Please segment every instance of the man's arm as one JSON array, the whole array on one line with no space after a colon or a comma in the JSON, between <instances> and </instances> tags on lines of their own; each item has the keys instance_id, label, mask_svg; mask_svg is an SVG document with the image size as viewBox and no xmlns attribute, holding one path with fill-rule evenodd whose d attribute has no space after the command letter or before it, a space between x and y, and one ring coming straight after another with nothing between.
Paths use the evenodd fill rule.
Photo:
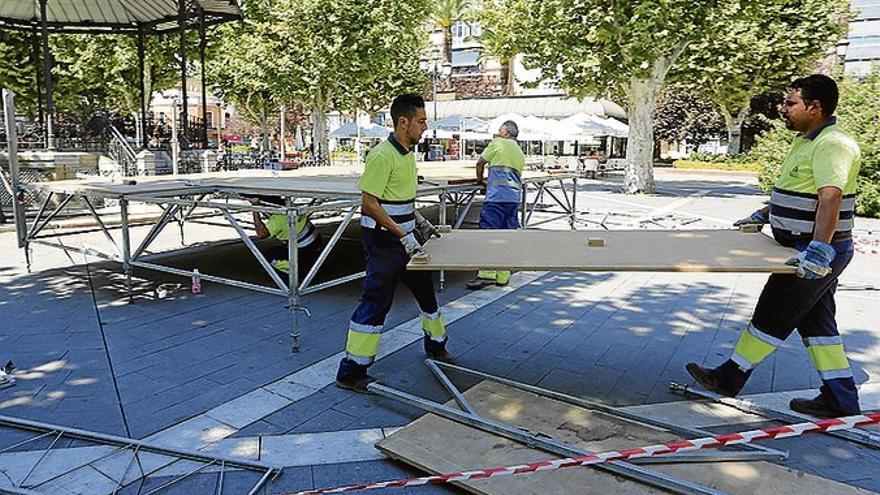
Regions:
<instances>
[{"instance_id":1,"label":"man's arm","mask_svg":"<svg viewBox=\"0 0 880 495\"><path fill-rule=\"evenodd\" d=\"M482 182L484 179L485 165L487 164L486 160L480 157L476 164L476 178L478 182Z\"/></svg>"},{"instance_id":2,"label":"man's arm","mask_svg":"<svg viewBox=\"0 0 880 495\"><path fill-rule=\"evenodd\" d=\"M362 213L371 217L381 226L399 238L407 235L400 227L385 211L381 206L377 197L363 191L362 196Z\"/></svg>"},{"instance_id":3,"label":"man's arm","mask_svg":"<svg viewBox=\"0 0 880 495\"><path fill-rule=\"evenodd\" d=\"M832 186L828 186L818 189L819 203L816 216L813 239L819 241L830 244L837 227L842 199L842 191L836 187Z\"/></svg>"},{"instance_id":4,"label":"man's arm","mask_svg":"<svg viewBox=\"0 0 880 495\"><path fill-rule=\"evenodd\" d=\"M267 238L271 235L263 222L259 212L253 212L252 214L256 233L257 235L257 239L263 239ZM260 201L254 198L250 198L249 202L254 205L259 205Z\"/></svg>"}]
</instances>

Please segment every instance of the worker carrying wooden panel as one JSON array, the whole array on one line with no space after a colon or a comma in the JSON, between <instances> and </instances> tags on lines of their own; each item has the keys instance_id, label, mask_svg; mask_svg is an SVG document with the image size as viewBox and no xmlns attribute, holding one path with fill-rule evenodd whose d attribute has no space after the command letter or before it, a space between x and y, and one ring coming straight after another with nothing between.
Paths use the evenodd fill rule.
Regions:
<instances>
[{"instance_id":1,"label":"worker carrying wooden panel","mask_svg":"<svg viewBox=\"0 0 880 495\"><path fill-rule=\"evenodd\" d=\"M391 308L396 285L399 280L409 288L419 305L426 353L432 359L447 361L451 359L446 350L447 335L434 290L431 273L407 271L406 266L411 256L419 252L424 241L416 238L417 217L415 206L417 191L417 171L415 157L411 147L419 141L427 126L424 100L418 95L399 95L391 104L391 115L396 128L386 141L373 148L367 156L365 169L357 185L362 192L362 239L366 260L366 273L361 300L350 321L345 356L340 362L336 379L337 386L366 394L369 381L367 369L375 360L386 316Z\"/></svg>"},{"instance_id":2,"label":"worker carrying wooden panel","mask_svg":"<svg viewBox=\"0 0 880 495\"><path fill-rule=\"evenodd\" d=\"M797 275L771 275L763 290L749 324L740 337L730 358L716 368L705 368L696 363L689 363L686 368L702 387L731 397L738 394L755 368L768 357L797 329L822 380L821 392L815 399L793 399L789 405L795 411L814 416L844 416L860 414L858 394L836 323L834 294L839 277L853 257L852 233L857 181L860 165L860 151L857 143L839 127L834 113L840 93L834 80L824 75L812 75L793 81L782 105L782 114L790 129L799 131L782 166L781 174L772 192L770 204L737 223L770 224L774 237L780 244L794 248L801 252L792 260L797 266Z\"/></svg>"}]
</instances>

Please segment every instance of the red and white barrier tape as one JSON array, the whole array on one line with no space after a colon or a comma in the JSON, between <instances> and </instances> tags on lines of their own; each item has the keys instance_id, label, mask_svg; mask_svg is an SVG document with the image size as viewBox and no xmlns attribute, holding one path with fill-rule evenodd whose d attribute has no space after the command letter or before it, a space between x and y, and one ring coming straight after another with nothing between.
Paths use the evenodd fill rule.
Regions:
<instances>
[{"instance_id":1,"label":"red and white barrier tape","mask_svg":"<svg viewBox=\"0 0 880 495\"><path fill-rule=\"evenodd\" d=\"M454 482L551 471L566 468L639 458L665 455L674 453L748 443L770 439L794 437L812 433L851 429L864 425L880 423L880 411L860 415L801 423L729 434L672 442L619 451L613 451L570 458L547 460L528 464L467 471L432 476L362 484L333 488L297 492L289 495L316 495L351 492L394 487L406 487Z\"/></svg>"}]
</instances>

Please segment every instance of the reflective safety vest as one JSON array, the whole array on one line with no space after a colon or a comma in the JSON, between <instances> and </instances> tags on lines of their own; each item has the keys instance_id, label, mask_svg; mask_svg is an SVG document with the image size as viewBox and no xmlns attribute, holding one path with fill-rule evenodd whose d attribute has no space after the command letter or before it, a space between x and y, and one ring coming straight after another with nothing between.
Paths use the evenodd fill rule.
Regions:
<instances>
[{"instance_id":1,"label":"reflective safety vest","mask_svg":"<svg viewBox=\"0 0 880 495\"><path fill-rule=\"evenodd\" d=\"M521 199L522 184L521 175L525 165L525 156L515 140L504 138L495 138L486 148L480 157L488 163L488 169L486 202L509 202L519 203Z\"/></svg>"},{"instance_id":2,"label":"reflective safety vest","mask_svg":"<svg viewBox=\"0 0 880 495\"><path fill-rule=\"evenodd\" d=\"M801 244L812 240L818 206L818 192L820 188L832 186L841 190L843 195L837 227L831 242L843 241L851 238L854 219L856 188L860 165L860 150L855 141L836 125L836 118L832 118L826 125L807 136L799 136L794 140L788 155L783 163L780 176L773 189L770 201L770 222L775 240L785 245Z\"/></svg>"},{"instance_id":3,"label":"reflective safety vest","mask_svg":"<svg viewBox=\"0 0 880 495\"><path fill-rule=\"evenodd\" d=\"M414 154L399 143L392 133L388 139L372 149L367 156L364 171L358 183L358 189L376 197L384 211L407 233L415 229L415 201L417 189L417 168ZM371 217L365 214L361 218L361 227L376 229L383 228Z\"/></svg>"},{"instance_id":4,"label":"reflective safety vest","mask_svg":"<svg viewBox=\"0 0 880 495\"><path fill-rule=\"evenodd\" d=\"M310 220L308 216L300 216L297 221L296 227L297 237L297 247L303 248L308 246L317 240L317 231L314 225ZM270 216L266 223L266 227L272 237L285 242L289 238L288 219L286 215L275 214Z\"/></svg>"}]
</instances>

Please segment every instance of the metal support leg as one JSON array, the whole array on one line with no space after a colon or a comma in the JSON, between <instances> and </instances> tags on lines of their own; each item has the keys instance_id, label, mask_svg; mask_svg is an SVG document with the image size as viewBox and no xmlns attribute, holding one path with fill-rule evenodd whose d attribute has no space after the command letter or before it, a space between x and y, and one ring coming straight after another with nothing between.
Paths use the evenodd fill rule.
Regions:
<instances>
[{"instance_id":1,"label":"metal support leg","mask_svg":"<svg viewBox=\"0 0 880 495\"><path fill-rule=\"evenodd\" d=\"M528 183L522 183L521 195L520 216L521 217L520 224L523 229L527 228L527 222L528 220L526 211L527 205Z\"/></svg>"},{"instance_id":2,"label":"metal support leg","mask_svg":"<svg viewBox=\"0 0 880 495\"><path fill-rule=\"evenodd\" d=\"M269 262L263 255L250 237L238 223L232 214L227 209L222 211L227 220L237 232L245 244L266 272L277 286L283 290L287 289L286 284ZM293 235L294 239L297 236Z\"/></svg>"},{"instance_id":3,"label":"metal support leg","mask_svg":"<svg viewBox=\"0 0 880 495\"><path fill-rule=\"evenodd\" d=\"M54 217L58 215L63 208L73 199L73 195L67 195L52 212L49 216L46 217L40 225L33 229L31 231L28 235L28 237L32 238L36 236L39 232L43 230Z\"/></svg>"},{"instance_id":4,"label":"metal support leg","mask_svg":"<svg viewBox=\"0 0 880 495\"><path fill-rule=\"evenodd\" d=\"M130 243L130 228L128 214L128 200L122 198L120 202L121 228L122 236L122 248L123 268L125 275L126 292L128 296L129 302L132 302L132 289Z\"/></svg>"},{"instance_id":5,"label":"metal support leg","mask_svg":"<svg viewBox=\"0 0 880 495\"><path fill-rule=\"evenodd\" d=\"M132 259L138 259L171 220L176 211L182 207L171 203L168 208L164 209L163 213L148 233L142 242L137 248L132 256Z\"/></svg>"},{"instance_id":6,"label":"metal support leg","mask_svg":"<svg viewBox=\"0 0 880 495\"><path fill-rule=\"evenodd\" d=\"M531 219L532 214L533 214L542 198L546 187L546 182L542 182L540 185L534 202L532 203L531 208L528 208L528 212L525 218L524 224L524 228L528 223Z\"/></svg>"},{"instance_id":7,"label":"metal support leg","mask_svg":"<svg viewBox=\"0 0 880 495\"><path fill-rule=\"evenodd\" d=\"M320 255L301 282L299 288L300 294L307 289L318 272L325 262L332 250L338 242L351 221L355 213L359 208L359 206L354 206L350 208L322 251Z\"/></svg>"},{"instance_id":8,"label":"metal support leg","mask_svg":"<svg viewBox=\"0 0 880 495\"><path fill-rule=\"evenodd\" d=\"M288 226L288 285L287 289L288 295L288 308L291 314L292 322L292 330L291 334L292 342L292 352L298 353L300 349L300 317L299 313L303 312L310 318L310 314L306 308L300 307L300 302L298 272L298 258L297 233L296 226L298 222L298 212L293 207L292 199L288 197L287 202L288 214L287 212Z\"/></svg>"},{"instance_id":9,"label":"metal support leg","mask_svg":"<svg viewBox=\"0 0 880 495\"><path fill-rule=\"evenodd\" d=\"M453 229L457 229L461 227L475 199L477 192L478 191L474 190L469 193L466 200L464 202L464 206L461 210L457 217L455 224L453 225Z\"/></svg>"},{"instance_id":10,"label":"metal support leg","mask_svg":"<svg viewBox=\"0 0 880 495\"><path fill-rule=\"evenodd\" d=\"M577 216L577 202L578 182L578 178L574 176L573 181L573 186L571 202L571 217L570 222L572 230L576 230Z\"/></svg>"},{"instance_id":11,"label":"metal support leg","mask_svg":"<svg viewBox=\"0 0 880 495\"><path fill-rule=\"evenodd\" d=\"M440 201L439 224L442 225L447 225L447 193L443 192L440 196ZM445 270L440 270L439 275L439 291L442 292L445 290L446 273Z\"/></svg>"},{"instance_id":12,"label":"metal support leg","mask_svg":"<svg viewBox=\"0 0 880 495\"><path fill-rule=\"evenodd\" d=\"M104 235L114 248L117 254L122 258L122 253L120 248L104 223L101 219L99 215L89 199L85 196L80 197L86 205L92 215L95 219Z\"/></svg>"}]
</instances>

